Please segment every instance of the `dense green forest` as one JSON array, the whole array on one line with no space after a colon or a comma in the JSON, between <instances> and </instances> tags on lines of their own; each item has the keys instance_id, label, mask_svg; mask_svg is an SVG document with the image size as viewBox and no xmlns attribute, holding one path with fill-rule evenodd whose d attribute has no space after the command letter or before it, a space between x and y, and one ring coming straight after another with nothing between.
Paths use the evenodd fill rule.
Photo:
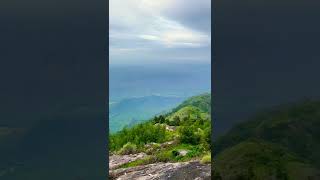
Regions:
<instances>
[{"instance_id":1,"label":"dense green forest","mask_svg":"<svg viewBox=\"0 0 320 180\"><path fill-rule=\"evenodd\" d=\"M207 93L197 96L191 97L175 108L170 112L164 115L156 116L148 121L129 127L124 128L120 131L109 135L109 154L131 154L141 152L147 153L149 156L144 159L129 163L123 166L132 166L157 162L167 162L186 161L192 159L202 159L202 161L206 163L211 161L211 110L211 94ZM185 151L186 155L181 155L180 151Z\"/></svg>"},{"instance_id":2,"label":"dense green forest","mask_svg":"<svg viewBox=\"0 0 320 180\"><path fill-rule=\"evenodd\" d=\"M247 122L241 123L234 127L225 135L219 138L214 143L215 164L214 171L216 179L281 179L299 180L320 179L319 163L320 157L320 101L307 101L276 107L268 111L259 113Z\"/></svg>"}]
</instances>

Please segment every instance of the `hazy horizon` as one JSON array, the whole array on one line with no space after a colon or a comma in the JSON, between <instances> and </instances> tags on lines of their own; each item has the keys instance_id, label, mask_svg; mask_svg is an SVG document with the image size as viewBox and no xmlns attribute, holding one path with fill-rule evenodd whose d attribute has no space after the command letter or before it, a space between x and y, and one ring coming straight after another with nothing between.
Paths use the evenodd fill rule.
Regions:
<instances>
[{"instance_id":1,"label":"hazy horizon","mask_svg":"<svg viewBox=\"0 0 320 180\"><path fill-rule=\"evenodd\" d=\"M171 0L154 1L146 0L110 0L109 53L109 103L109 123L112 131L120 130L123 126L136 123L149 118L156 114L170 109L182 102L184 98L210 91L211 85L211 0L189 0L187 3L182 0L169 1ZM156 97L152 95L159 95Z\"/></svg>"},{"instance_id":2,"label":"hazy horizon","mask_svg":"<svg viewBox=\"0 0 320 180\"><path fill-rule=\"evenodd\" d=\"M194 64L190 65L172 64L168 65L165 64L161 65L119 65L110 67L109 72L109 99L113 102L128 98L143 96L148 96L156 94L164 96L168 96L172 95L186 97L210 91L211 85L211 66L208 64Z\"/></svg>"}]
</instances>

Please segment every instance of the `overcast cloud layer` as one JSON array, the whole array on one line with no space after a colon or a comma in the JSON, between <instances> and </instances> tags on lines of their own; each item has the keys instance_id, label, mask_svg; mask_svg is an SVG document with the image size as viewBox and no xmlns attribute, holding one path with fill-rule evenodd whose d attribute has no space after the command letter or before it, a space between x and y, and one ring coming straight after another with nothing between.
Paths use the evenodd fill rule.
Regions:
<instances>
[{"instance_id":1,"label":"overcast cloud layer","mask_svg":"<svg viewBox=\"0 0 320 180\"><path fill-rule=\"evenodd\" d=\"M140 63L169 62L210 62L211 58L210 48L211 44L211 0L118 0L110 0L109 6L110 10L109 48L110 54L110 64Z\"/></svg>"}]
</instances>

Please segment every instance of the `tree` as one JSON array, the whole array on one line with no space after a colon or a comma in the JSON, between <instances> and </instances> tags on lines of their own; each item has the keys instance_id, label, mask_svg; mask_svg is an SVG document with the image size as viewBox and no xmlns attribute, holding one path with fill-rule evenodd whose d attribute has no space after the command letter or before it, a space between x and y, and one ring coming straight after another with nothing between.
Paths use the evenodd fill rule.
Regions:
<instances>
[{"instance_id":1,"label":"tree","mask_svg":"<svg viewBox=\"0 0 320 180\"><path fill-rule=\"evenodd\" d=\"M154 124L159 123L159 119L156 115L154 118L154 123L156 123Z\"/></svg>"},{"instance_id":2,"label":"tree","mask_svg":"<svg viewBox=\"0 0 320 180\"><path fill-rule=\"evenodd\" d=\"M159 118L159 123L161 123L161 124L165 123L165 117L162 115L160 115Z\"/></svg>"},{"instance_id":3,"label":"tree","mask_svg":"<svg viewBox=\"0 0 320 180\"><path fill-rule=\"evenodd\" d=\"M172 125L175 126L179 126L180 124L180 120L179 116L175 116L173 119Z\"/></svg>"},{"instance_id":4,"label":"tree","mask_svg":"<svg viewBox=\"0 0 320 180\"><path fill-rule=\"evenodd\" d=\"M195 128L193 127L188 127L185 126L181 127L179 131L180 135L180 141L183 143L190 144L194 145L199 144L200 140L200 137L193 132L195 132Z\"/></svg>"}]
</instances>

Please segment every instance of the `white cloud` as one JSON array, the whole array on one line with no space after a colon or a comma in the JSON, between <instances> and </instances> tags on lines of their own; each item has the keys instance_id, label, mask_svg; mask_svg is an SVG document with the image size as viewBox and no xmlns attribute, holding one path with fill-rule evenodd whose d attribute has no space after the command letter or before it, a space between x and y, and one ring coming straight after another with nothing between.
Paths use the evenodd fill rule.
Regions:
<instances>
[{"instance_id":1,"label":"white cloud","mask_svg":"<svg viewBox=\"0 0 320 180\"><path fill-rule=\"evenodd\" d=\"M191 47L198 47L203 46L210 45L210 36L204 33L193 30L182 25L177 22L169 20L165 18L161 17L157 17L154 22L154 24L149 26L149 32L146 32L147 34L140 35L140 38L147 40L154 41L156 41L167 47L173 48L176 47L182 47L186 46Z\"/></svg>"},{"instance_id":2,"label":"white cloud","mask_svg":"<svg viewBox=\"0 0 320 180\"><path fill-rule=\"evenodd\" d=\"M143 35L145 34L139 36L139 37L146 40L157 41L161 41L161 38L157 36L151 35Z\"/></svg>"},{"instance_id":3,"label":"white cloud","mask_svg":"<svg viewBox=\"0 0 320 180\"><path fill-rule=\"evenodd\" d=\"M157 56L164 56L164 54L155 54L154 52L161 48L165 49L198 48L211 46L211 36L210 31L203 31L188 25L184 19L179 22L179 17L188 17L187 14L194 11L189 7L197 8L198 5L201 8L209 3L210 5L210 0L158 0L110 0L109 4L110 10L110 27L109 32L110 42L109 40L111 59L116 60L118 56L122 56L121 60L125 56L132 55L133 51L136 56L140 56L136 51L153 54L148 56L144 55L144 57ZM172 12L178 13L173 15Z\"/></svg>"}]
</instances>

